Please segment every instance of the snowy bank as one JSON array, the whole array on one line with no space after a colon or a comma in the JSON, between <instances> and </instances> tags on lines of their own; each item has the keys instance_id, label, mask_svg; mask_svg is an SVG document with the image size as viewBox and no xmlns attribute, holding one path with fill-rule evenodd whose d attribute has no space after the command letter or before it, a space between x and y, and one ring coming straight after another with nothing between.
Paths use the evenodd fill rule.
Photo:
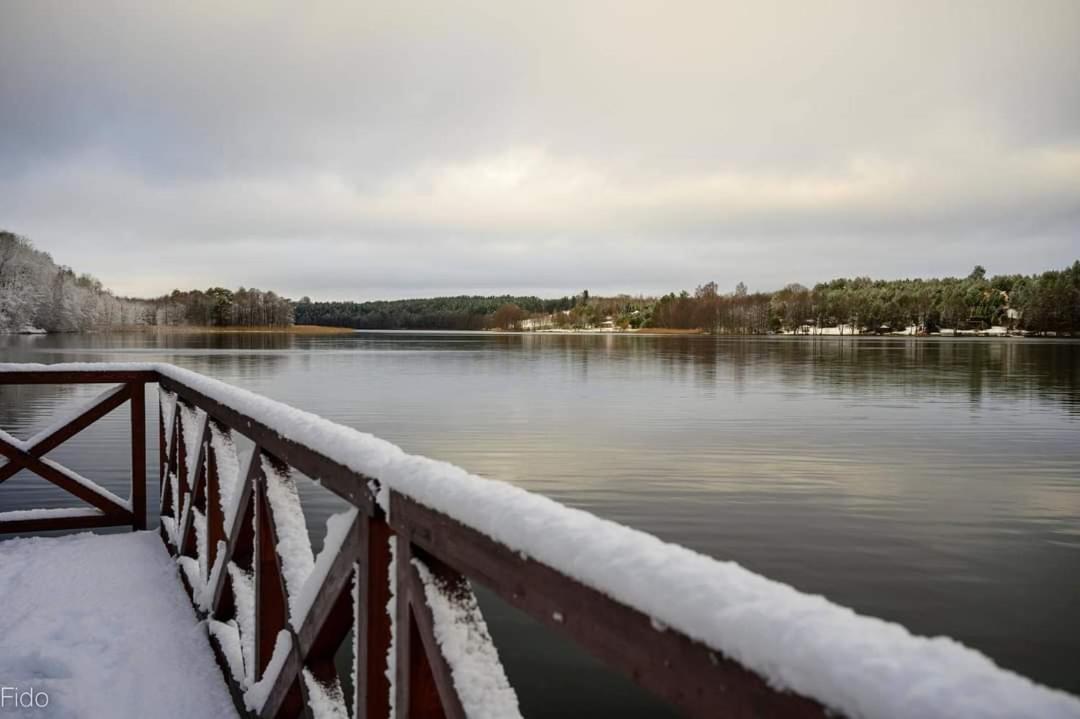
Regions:
<instances>
[{"instance_id":1,"label":"snowy bank","mask_svg":"<svg viewBox=\"0 0 1080 719\"><path fill-rule=\"evenodd\" d=\"M481 478L450 464L408 454L391 443L221 382L168 364L66 364L62 365L0 365L0 371L15 368L60 371L97 369L156 371L262 423L278 433L407 496L652 617L659 628L670 627L704 643L765 677L772 686L803 694L852 717L939 717L1080 718L1080 700L997 667L989 658L950 639L917 637L898 624L858 615L854 611L751 572L734 563L717 560L498 481Z\"/></svg>"}]
</instances>

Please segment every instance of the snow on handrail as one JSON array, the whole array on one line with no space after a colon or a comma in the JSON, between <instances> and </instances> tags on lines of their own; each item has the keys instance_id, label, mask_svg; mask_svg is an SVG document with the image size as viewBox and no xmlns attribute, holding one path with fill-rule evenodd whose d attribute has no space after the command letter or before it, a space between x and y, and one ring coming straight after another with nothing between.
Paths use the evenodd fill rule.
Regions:
<instances>
[{"instance_id":1,"label":"snow on handrail","mask_svg":"<svg viewBox=\"0 0 1080 719\"><path fill-rule=\"evenodd\" d=\"M410 454L384 440L176 366L156 363L76 363L55 365L1 365L0 372L150 371L257 421L291 441L382 484L382 509L389 511L389 492L397 492L654 619L658 632L668 627L709 646L764 677L774 689L793 691L852 717L1080 717L1080 699L1038 684L994 664L988 657L951 639L917 637L898 624L869 617L749 571L735 563L714 559L502 482L482 478L450 464Z\"/></svg>"}]
</instances>

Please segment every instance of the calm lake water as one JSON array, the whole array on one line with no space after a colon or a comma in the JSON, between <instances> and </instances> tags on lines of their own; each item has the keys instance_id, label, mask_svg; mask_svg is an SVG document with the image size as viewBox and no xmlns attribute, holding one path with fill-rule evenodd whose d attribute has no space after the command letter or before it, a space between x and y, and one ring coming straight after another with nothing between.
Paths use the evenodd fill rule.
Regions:
<instances>
[{"instance_id":1,"label":"calm lake water","mask_svg":"<svg viewBox=\"0 0 1080 719\"><path fill-rule=\"evenodd\" d=\"M97 335L0 338L2 361L168 361L255 391L393 441L412 452L443 459L658 535L867 613L902 623L919 634L948 634L1040 682L1080 694L1080 343L1067 341L790 338L732 339L639 336L361 333L343 336L233 335ZM489 623L527 716L664 716L663 710L515 612L482 594ZM126 408L51 455L125 496L128 482ZM0 427L22 437L45 425L60 407L102 388L1 387ZM0 510L71 504L43 481L19 475L0 486ZM304 498L317 545L336 499L311 487Z\"/></svg>"}]
</instances>

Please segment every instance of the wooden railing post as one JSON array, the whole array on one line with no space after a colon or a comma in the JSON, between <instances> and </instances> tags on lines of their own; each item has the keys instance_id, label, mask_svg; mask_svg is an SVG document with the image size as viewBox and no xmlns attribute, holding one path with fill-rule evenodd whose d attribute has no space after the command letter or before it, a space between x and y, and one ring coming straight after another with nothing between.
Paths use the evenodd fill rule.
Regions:
<instances>
[{"instance_id":1,"label":"wooden railing post","mask_svg":"<svg viewBox=\"0 0 1080 719\"><path fill-rule=\"evenodd\" d=\"M132 472L131 499L134 530L146 530L146 438L145 415L145 388L143 383L136 382L128 385L130 393L131 453Z\"/></svg>"},{"instance_id":2,"label":"wooden railing post","mask_svg":"<svg viewBox=\"0 0 1080 719\"><path fill-rule=\"evenodd\" d=\"M354 628L356 634L354 657L356 682L353 717L388 717L390 709L390 685L386 675L388 651L391 643L391 630L388 613L388 604L390 600L390 530L383 512L376 507L372 516L361 515L365 560L358 568L358 600L355 607Z\"/></svg>"},{"instance_id":3,"label":"wooden railing post","mask_svg":"<svg viewBox=\"0 0 1080 719\"><path fill-rule=\"evenodd\" d=\"M417 611L427 611L426 599L414 579L415 571L412 565L413 547L406 538L399 536L397 540L395 563L396 581L395 604L395 708L397 719L458 719L464 716L456 697L440 696L440 680L449 681L448 672L443 666L434 667L424 640L424 627L418 622ZM437 669L446 671L446 676L435 677Z\"/></svg>"},{"instance_id":4,"label":"wooden railing post","mask_svg":"<svg viewBox=\"0 0 1080 719\"><path fill-rule=\"evenodd\" d=\"M159 450L159 497L162 496L166 474L167 452L165 440L166 433L164 414L164 406L161 400L161 393L159 390L158 395L158 428Z\"/></svg>"},{"instance_id":5,"label":"wooden railing post","mask_svg":"<svg viewBox=\"0 0 1080 719\"><path fill-rule=\"evenodd\" d=\"M215 431L222 432L226 431L213 424L213 420L210 420L211 424L207 429L205 494L207 531L207 561L208 571L212 572L218 555L218 543L226 540L224 522L224 515L221 502L220 483L216 453L214 449L213 435ZM234 482L239 483L240 479L235 477Z\"/></svg>"}]
</instances>

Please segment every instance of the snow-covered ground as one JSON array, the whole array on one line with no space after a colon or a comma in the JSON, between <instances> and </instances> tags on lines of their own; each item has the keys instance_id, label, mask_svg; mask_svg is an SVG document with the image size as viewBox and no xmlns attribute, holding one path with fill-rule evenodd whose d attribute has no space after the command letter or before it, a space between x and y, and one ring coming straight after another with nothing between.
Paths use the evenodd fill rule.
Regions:
<instances>
[{"instance_id":1,"label":"snow-covered ground","mask_svg":"<svg viewBox=\"0 0 1080 719\"><path fill-rule=\"evenodd\" d=\"M221 719L237 716L206 637L179 582L176 567L155 532L104 535L82 534L53 538L19 538L0 542L0 685L45 693L48 707L8 713L11 707L0 710L0 716L79 717Z\"/></svg>"}]
</instances>

